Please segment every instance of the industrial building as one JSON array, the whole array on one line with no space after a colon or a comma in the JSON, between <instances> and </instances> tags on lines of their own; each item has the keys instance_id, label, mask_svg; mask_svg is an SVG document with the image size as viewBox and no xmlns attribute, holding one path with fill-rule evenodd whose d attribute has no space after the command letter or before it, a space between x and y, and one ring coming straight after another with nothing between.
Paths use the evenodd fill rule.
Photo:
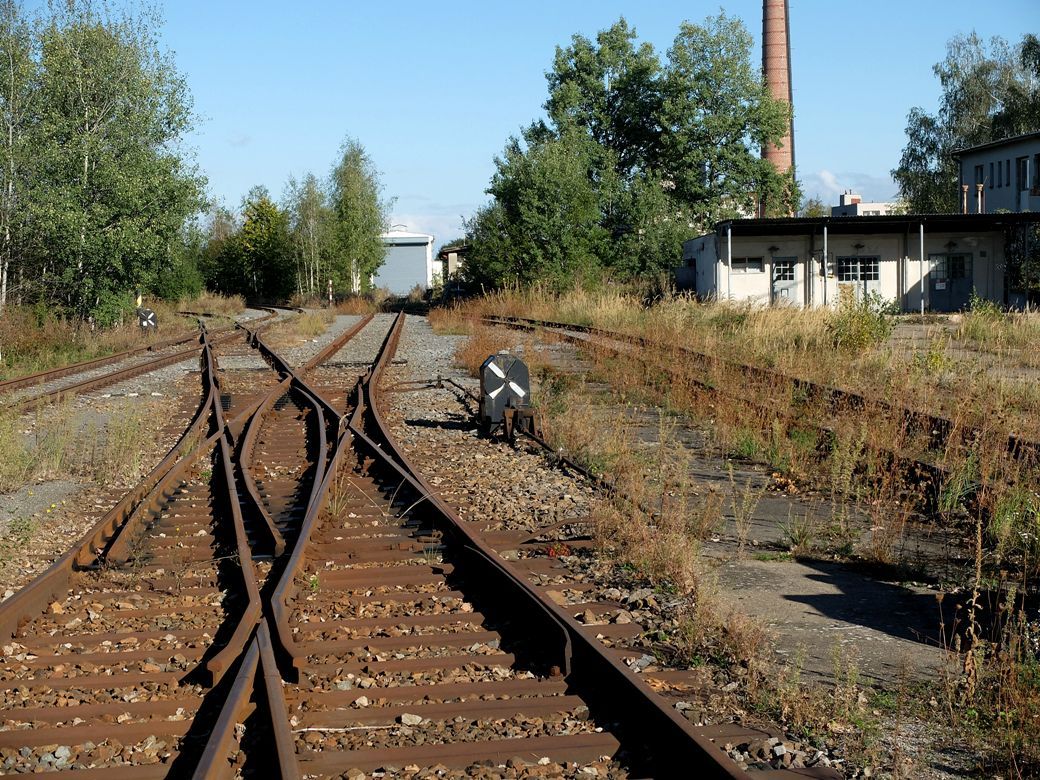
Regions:
<instances>
[{"instance_id":1,"label":"industrial building","mask_svg":"<svg viewBox=\"0 0 1040 780\"><path fill-rule=\"evenodd\" d=\"M897 304L903 311L956 311L967 307L972 293L1006 306L1022 303L1006 283L1005 236L1007 229L1040 222L1038 214L946 215L907 215L729 220L718 223L714 232L683 242L683 268L676 277L680 285L694 289L700 297L767 305L780 304L802 307L833 306L845 296L860 298L871 292Z\"/></svg>"},{"instance_id":2,"label":"industrial building","mask_svg":"<svg viewBox=\"0 0 1040 780\"><path fill-rule=\"evenodd\" d=\"M879 216L894 213L896 204L889 202L864 202L860 195L850 189L840 194L839 205L831 207L831 217Z\"/></svg>"},{"instance_id":3,"label":"industrial building","mask_svg":"<svg viewBox=\"0 0 1040 780\"><path fill-rule=\"evenodd\" d=\"M385 260L372 279L372 286L388 290L391 294L401 296L406 295L417 287L425 291L433 286L436 268L432 249L435 236L426 234L401 231L391 231L380 236L386 250Z\"/></svg>"},{"instance_id":4,"label":"industrial building","mask_svg":"<svg viewBox=\"0 0 1040 780\"><path fill-rule=\"evenodd\" d=\"M961 195L961 209L963 213L984 214L1005 211L1017 212L1040 211L1040 130L1003 140L959 150L952 155L958 163Z\"/></svg>"}]
</instances>

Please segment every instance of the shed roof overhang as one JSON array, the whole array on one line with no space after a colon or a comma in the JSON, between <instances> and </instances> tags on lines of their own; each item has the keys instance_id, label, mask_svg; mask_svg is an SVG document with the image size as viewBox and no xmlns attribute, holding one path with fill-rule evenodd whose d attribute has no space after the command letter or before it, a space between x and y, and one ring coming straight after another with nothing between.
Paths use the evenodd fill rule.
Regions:
<instances>
[{"instance_id":1,"label":"shed roof overhang","mask_svg":"<svg viewBox=\"0 0 1040 780\"><path fill-rule=\"evenodd\" d=\"M900 234L910 231L917 231L923 225L926 232L1000 232L1009 227L1030 224L1040 224L1040 213L1023 212L1017 213L982 214L922 214L840 217L741 219L723 221L716 224L716 232L722 234L729 228L734 236L789 236L822 234L825 227L831 235L852 234Z\"/></svg>"}]
</instances>

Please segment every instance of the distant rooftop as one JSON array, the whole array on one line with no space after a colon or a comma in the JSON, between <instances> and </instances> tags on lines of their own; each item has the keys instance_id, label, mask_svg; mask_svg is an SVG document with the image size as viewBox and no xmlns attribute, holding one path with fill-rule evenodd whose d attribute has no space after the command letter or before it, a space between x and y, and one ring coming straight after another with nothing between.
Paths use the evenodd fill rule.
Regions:
<instances>
[{"instance_id":1,"label":"distant rooftop","mask_svg":"<svg viewBox=\"0 0 1040 780\"><path fill-rule=\"evenodd\" d=\"M970 214L914 214L847 217L808 217L724 220L716 224L715 231L724 232L728 226L738 235L786 235L822 232L825 227L832 233L890 233L896 231L917 231L922 224L926 231L990 231L1023 224L1040 223L1040 213L1020 212L1016 213Z\"/></svg>"},{"instance_id":2,"label":"distant rooftop","mask_svg":"<svg viewBox=\"0 0 1040 780\"><path fill-rule=\"evenodd\" d=\"M386 244L406 244L410 245L419 244L432 244L434 240L434 235L404 231L390 231L380 235L381 240Z\"/></svg>"}]
</instances>

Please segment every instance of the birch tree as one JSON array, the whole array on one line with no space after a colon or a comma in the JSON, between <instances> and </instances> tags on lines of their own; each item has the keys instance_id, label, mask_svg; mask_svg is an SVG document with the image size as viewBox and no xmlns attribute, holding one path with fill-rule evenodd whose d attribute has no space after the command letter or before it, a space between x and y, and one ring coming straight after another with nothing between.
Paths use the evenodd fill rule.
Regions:
<instances>
[{"instance_id":1,"label":"birch tree","mask_svg":"<svg viewBox=\"0 0 1040 780\"><path fill-rule=\"evenodd\" d=\"M291 236L297 267L297 290L302 295L312 296L323 292L323 286L331 277L331 264L333 253L332 213L328 205L328 196L317 177L308 173L302 181L290 180L287 186L285 199L290 221Z\"/></svg>"},{"instance_id":2,"label":"birch tree","mask_svg":"<svg viewBox=\"0 0 1040 780\"><path fill-rule=\"evenodd\" d=\"M15 0L0 0L0 115L3 155L0 171L0 314L7 304L10 286L10 279L17 257L17 223L21 220L20 205L22 186L26 179L27 147L26 137L37 72L34 56L35 40L32 28Z\"/></svg>"},{"instance_id":3,"label":"birch tree","mask_svg":"<svg viewBox=\"0 0 1040 780\"><path fill-rule=\"evenodd\" d=\"M934 115L917 106L911 109L906 126L907 144L903 150L899 165L891 174L900 187L900 194L913 212L930 213L957 212L960 203L959 172L953 153L959 149L998 140L1040 128L1040 43L1034 35L1026 35L1017 47L1011 47L1002 37L994 37L987 43L973 32L951 38L947 44L946 57L932 68L942 90L939 109Z\"/></svg>"},{"instance_id":4,"label":"birch tree","mask_svg":"<svg viewBox=\"0 0 1040 780\"><path fill-rule=\"evenodd\" d=\"M387 229L390 203L381 199L381 188L378 173L371 159L357 140L348 138L341 147L340 158L330 175L330 195L335 252L332 272L334 285L339 289L356 293L368 288L372 276L384 260L385 249L379 235Z\"/></svg>"},{"instance_id":5,"label":"birch tree","mask_svg":"<svg viewBox=\"0 0 1040 780\"><path fill-rule=\"evenodd\" d=\"M193 125L191 100L184 80L168 55L160 51L153 32L160 22L153 16L113 16L105 9L99 12L89 0L73 0L52 15L41 32L40 81L34 143L37 164L31 196L34 224L52 262L41 268L42 279L72 311L102 323L114 320L126 308L131 290L152 280L160 264L170 261L172 246L187 218L201 207L201 176L178 152L178 142Z\"/></svg>"}]
</instances>

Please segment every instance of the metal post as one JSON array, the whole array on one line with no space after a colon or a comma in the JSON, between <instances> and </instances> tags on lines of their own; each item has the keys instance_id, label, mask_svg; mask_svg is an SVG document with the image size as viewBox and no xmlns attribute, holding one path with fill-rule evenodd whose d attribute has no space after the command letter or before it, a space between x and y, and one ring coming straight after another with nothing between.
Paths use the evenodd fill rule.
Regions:
<instances>
[{"instance_id":1,"label":"metal post","mask_svg":"<svg viewBox=\"0 0 1040 780\"><path fill-rule=\"evenodd\" d=\"M732 236L731 225L727 225L727 300L732 300L731 278L732 262Z\"/></svg>"},{"instance_id":2,"label":"metal post","mask_svg":"<svg viewBox=\"0 0 1040 780\"><path fill-rule=\"evenodd\" d=\"M919 279L921 299L920 302L920 311L923 316L925 309L925 289L924 266L924 227L922 221L919 226Z\"/></svg>"},{"instance_id":3,"label":"metal post","mask_svg":"<svg viewBox=\"0 0 1040 780\"><path fill-rule=\"evenodd\" d=\"M823 227L823 303L825 307L828 305L828 229L825 224Z\"/></svg>"}]
</instances>

